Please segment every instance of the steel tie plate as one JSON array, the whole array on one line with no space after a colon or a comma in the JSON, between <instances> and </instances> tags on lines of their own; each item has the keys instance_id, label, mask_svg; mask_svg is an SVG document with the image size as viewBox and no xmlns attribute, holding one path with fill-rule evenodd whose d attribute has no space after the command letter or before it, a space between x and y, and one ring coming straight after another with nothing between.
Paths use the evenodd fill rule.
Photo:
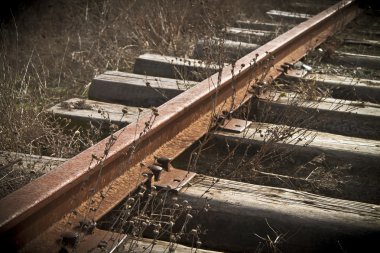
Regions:
<instances>
[{"instance_id":1,"label":"steel tie plate","mask_svg":"<svg viewBox=\"0 0 380 253\"><path fill-rule=\"evenodd\" d=\"M162 177L159 181L155 181L154 184L156 187L166 189L177 191L177 192L183 187L190 182L192 178L196 175L196 173L178 169L172 167L169 172L165 171L162 172L163 176Z\"/></svg>"},{"instance_id":2,"label":"steel tie plate","mask_svg":"<svg viewBox=\"0 0 380 253\"><path fill-rule=\"evenodd\" d=\"M251 125L252 121L245 120L233 118L231 119L226 119L224 123L221 127L221 129L228 131L230 131L240 133L242 132Z\"/></svg>"}]
</instances>

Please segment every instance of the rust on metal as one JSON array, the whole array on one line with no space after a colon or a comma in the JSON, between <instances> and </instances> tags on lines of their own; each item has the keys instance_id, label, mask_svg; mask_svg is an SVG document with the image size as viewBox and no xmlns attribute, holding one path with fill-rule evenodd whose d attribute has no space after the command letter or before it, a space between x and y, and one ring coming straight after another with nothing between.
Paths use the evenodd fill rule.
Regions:
<instances>
[{"instance_id":1,"label":"rust on metal","mask_svg":"<svg viewBox=\"0 0 380 253\"><path fill-rule=\"evenodd\" d=\"M164 169L160 166L156 165L149 165L148 168L152 171L154 178L155 181L159 181L161 176L161 174L163 170Z\"/></svg>"},{"instance_id":2,"label":"rust on metal","mask_svg":"<svg viewBox=\"0 0 380 253\"><path fill-rule=\"evenodd\" d=\"M240 133L244 131L245 129L251 125L252 121L244 120L235 118L231 118L233 119L226 120L224 124L221 127L221 129L228 131Z\"/></svg>"},{"instance_id":3,"label":"rust on metal","mask_svg":"<svg viewBox=\"0 0 380 253\"><path fill-rule=\"evenodd\" d=\"M306 76L308 72L306 70L300 69L289 69L286 74L287 75L293 76L297 76L297 77L301 78Z\"/></svg>"},{"instance_id":4,"label":"rust on metal","mask_svg":"<svg viewBox=\"0 0 380 253\"><path fill-rule=\"evenodd\" d=\"M60 235L84 218L97 220L116 205L147 178L141 176L145 170L139 163L154 164L154 156L176 157L196 140L208 132L213 116L222 112L234 110L252 96L246 91L260 79L270 81L281 74L280 66L285 63L294 63L305 55L310 50L322 43L326 38L350 21L359 13L354 1L343 1L304 22L237 61L234 66L224 67L221 72L214 75L159 107L156 112L142 114L138 120L66 162L53 171L37 179L31 183L0 200L0 234L2 246L14 249L22 249L28 252L52 252L60 250L56 242ZM95 240L91 235L87 235L86 240ZM166 177L162 175L161 181Z\"/></svg>"},{"instance_id":5,"label":"rust on metal","mask_svg":"<svg viewBox=\"0 0 380 253\"><path fill-rule=\"evenodd\" d=\"M163 171L162 177L159 181L153 182L156 187L165 189L169 190L173 190L177 192L183 187L190 182L192 178L196 175L196 173L183 170L176 169L171 167L170 172Z\"/></svg>"}]
</instances>

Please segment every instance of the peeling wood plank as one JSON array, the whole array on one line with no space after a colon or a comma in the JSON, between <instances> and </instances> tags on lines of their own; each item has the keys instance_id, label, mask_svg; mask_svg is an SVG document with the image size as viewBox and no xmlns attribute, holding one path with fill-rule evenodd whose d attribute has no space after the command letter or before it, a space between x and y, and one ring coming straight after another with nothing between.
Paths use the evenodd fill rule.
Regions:
<instances>
[{"instance_id":1,"label":"peeling wood plank","mask_svg":"<svg viewBox=\"0 0 380 253\"><path fill-rule=\"evenodd\" d=\"M134 73L144 75L162 77L178 79L187 80L200 81L215 73L219 71L223 66L218 66L214 64L207 64L200 60L184 58L159 55L146 53L147 54L140 55L136 60L134 67Z\"/></svg>"},{"instance_id":2,"label":"peeling wood plank","mask_svg":"<svg viewBox=\"0 0 380 253\"><path fill-rule=\"evenodd\" d=\"M94 253L111 252L111 250L116 250L113 252L124 253L130 252L139 253L149 252L152 253L170 253L174 252L183 253L190 253L194 252L205 253L217 253L217 251L205 250L203 249L185 246L177 243L172 243L160 240L153 241L152 239L144 238L133 239L129 237L125 237L123 244L118 245L119 240L123 239L126 235L114 232L111 232L99 229L95 229L91 236L91 240L86 240L86 237L84 237L82 242L77 245L76 252L87 252L88 249L92 249L91 252ZM94 242L103 242L103 248L97 246L100 244L94 245L90 244Z\"/></svg>"},{"instance_id":3,"label":"peeling wood plank","mask_svg":"<svg viewBox=\"0 0 380 253\"><path fill-rule=\"evenodd\" d=\"M203 212L194 220L192 224L200 224L207 229L207 234L201 236L201 240L208 246L228 249L232 251L253 251L260 247L265 247L266 243L277 241L276 248L284 252L319 252L327 250L331 252L339 251L343 247L351 250L362 249L363 245L376 247L380 233L380 206L376 205L325 197L304 192L272 187L261 186L202 176L198 176L192 180L192 185L182 190L178 195L179 200L187 200L194 210L204 210L206 202L210 205L207 212Z\"/></svg>"},{"instance_id":4,"label":"peeling wood plank","mask_svg":"<svg viewBox=\"0 0 380 253\"><path fill-rule=\"evenodd\" d=\"M357 33L361 34L362 35L366 35L372 37L376 37L380 36L380 32L379 30L369 29L368 30L368 26L367 24L362 26L363 29L355 29L354 32Z\"/></svg>"},{"instance_id":5,"label":"peeling wood plank","mask_svg":"<svg viewBox=\"0 0 380 253\"><path fill-rule=\"evenodd\" d=\"M270 31L278 33L281 31L283 31L282 32L290 29L292 27L289 25L277 23L271 23L255 21L245 20L236 20L233 26L245 29L250 29L259 30Z\"/></svg>"},{"instance_id":6,"label":"peeling wood plank","mask_svg":"<svg viewBox=\"0 0 380 253\"><path fill-rule=\"evenodd\" d=\"M380 103L380 80L374 80L354 78L342 76L329 75L325 74L318 74L310 73L299 71L289 71L288 73L280 77L280 79L292 82L296 85L300 83L312 83L317 85L321 89L327 91L331 94L332 97L341 99L354 100L366 101L374 103Z\"/></svg>"},{"instance_id":7,"label":"peeling wood plank","mask_svg":"<svg viewBox=\"0 0 380 253\"><path fill-rule=\"evenodd\" d=\"M380 41L372 40L361 39L357 39L347 38L348 39L344 39L344 44L348 44L361 45L377 47L380 47Z\"/></svg>"},{"instance_id":8,"label":"peeling wood plank","mask_svg":"<svg viewBox=\"0 0 380 253\"><path fill-rule=\"evenodd\" d=\"M327 98L319 98L317 97L312 100L305 100L293 93L275 93L272 99L268 100L254 99L250 106L249 120L259 121L269 123L291 125L297 127L303 127L331 133L345 135L362 138L367 138L380 140L380 110L379 105L366 102L361 102Z\"/></svg>"},{"instance_id":9,"label":"peeling wood plank","mask_svg":"<svg viewBox=\"0 0 380 253\"><path fill-rule=\"evenodd\" d=\"M2 151L0 151L0 198L4 197L14 191L20 188L35 179L52 170L59 165L66 161L68 159L60 158L43 156L39 156L21 153Z\"/></svg>"},{"instance_id":10,"label":"peeling wood plank","mask_svg":"<svg viewBox=\"0 0 380 253\"><path fill-rule=\"evenodd\" d=\"M360 67L369 68L377 70L380 70L380 56L368 55L351 53L345 52L335 51L335 52L327 61L332 63L333 64L341 64L353 67Z\"/></svg>"},{"instance_id":11,"label":"peeling wood plank","mask_svg":"<svg viewBox=\"0 0 380 253\"><path fill-rule=\"evenodd\" d=\"M139 115L139 108L135 107L126 106L118 104L113 104L107 103L91 100L87 100L76 98L72 98L54 106L48 109L47 112L52 114L54 117L70 119L73 122L80 124L91 122L102 126L111 124L115 124L119 126L124 126L134 121L136 121ZM144 111L140 113L148 112L148 109L141 109ZM126 113L122 113L124 109Z\"/></svg>"},{"instance_id":12,"label":"peeling wood plank","mask_svg":"<svg viewBox=\"0 0 380 253\"><path fill-rule=\"evenodd\" d=\"M41 156L33 155L22 153L10 152L4 151L0 151L0 164L4 165L14 160L21 159L19 163L17 163L12 166L16 169L30 172L31 171L39 172L44 173L50 171L67 160L68 159L55 157Z\"/></svg>"},{"instance_id":13,"label":"peeling wood plank","mask_svg":"<svg viewBox=\"0 0 380 253\"><path fill-rule=\"evenodd\" d=\"M226 35L226 38L230 40L256 44L262 44L267 42L276 36L275 32L260 30L247 29L232 27L227 27L225 31Z\"/></svg>"},{"instance_id":14,"label":"peeling wood plank","mask_svg":"<svg viewBox=\"0 0 380 253\"><path fill-rule=\"evenodd\" d=\"M192 86L196 85L196 82L158 77L150 76L114 71L108 71L103 74L96 76L93 80L89 90L89 99L106 102L117 103L130 106L144 107L147 108L151 106L158 106L179 94Z\"/></svg>"},{"instance_id":15,"label":"peeling wood plank","mask_svg":"<svg viewBox=\"0 0 380 253\"><path fill-rule=\"evenodd\" d=\"M332 5L333 3L334 2L326 3L322 3L318 1L319 2L289 2L290 8L290 9L294 11L299 12L318 13L329 7L329 5Z\"/></svg>"},{"instance_id":16,"label":"peeling wood plank","mask_svg":"<svg viewBox=\"0 0 380 253\"><path fill-rule=\"evenodd\" d=\"M176 243L175 242L172 250L170 247L170 243L165 241L157 240L153 243L153 239L149 239L143 238L134 249L133 252L140 253L148 252L157 253L168 253L172 252L173 248L175 253L192 253L196 252L203 253L216 253L220 251L215 251L196 248L195 246L193 247L186 246ZM131 252L128 244L123 248L125 249L118 252L123 253Z\"/></svg>"},{"instance_id":17,"label":"peeling wood plank","mask_svg":"<svg viewBox=\"0 0 380 253\"><path fill-rule=\"evenodd\" d=\"M306 20L312 17L312 15L307 14L303 13L299 13L283 11L275 10L271 10L266 12L268 16L274 20L279 21L286 21L301 22Z\"/></svg>"},{"instance_id":18,"label":"peeling wood plank","mask_svg":"<svg viewBox=\"0 0 380 253\"><path fill-rule=\"evenodd\" d=\"M204 59L202 58L207 58L208 55L220 55L225 58L235 60L251 52L260 47L260 45L254 43L250 43L228 40L222 39L214 37L213 38L203 39L198 40L195 46L194 51L194 57Z\"/></svg>"},{"instance_id":19,"label":"peeling wood plank","mask_svg":"<svg viewBox=\"0 0 380 253\"><path fill-rule=\"evenodd\" d=\"M371 140L333 134L298 128L293 128L291 135L279 138L274 138L274 133L281 133L281 129L286 129L288 126L254 122L245 131L240 133L234 132L218 131L213 134L215 137L224 139L250 143L255 142L261 144L266 142L275 140L276 144L281 145L286 148L297 146L301 148L299 152L307 152L310 150L317 150L338 158L353 162L359 160L362 166L375 165L380 164L380 140Z\"/></svg>"},{"instance_id":20,"label":"peeling wood plank","mask_svg":"<svg viewBox=\"0 0 380 253\"><path fill-rule=\"evenodd\" d=\"M269 124L256 122L251 124L250 128L240 134L235 134L224 129L213 132L202 147L202 153L197 146L188 150L174 161L173 165L179 168L190 169L195 168L199 173L222 178L256 184L299 190L330 197L376 204L380 204L380 183L380 172L378 164L380 163L379 141L336 135L283 125ZM199 156L194 157L193 152L199 153Z\"/></svg>"}]
</instances>

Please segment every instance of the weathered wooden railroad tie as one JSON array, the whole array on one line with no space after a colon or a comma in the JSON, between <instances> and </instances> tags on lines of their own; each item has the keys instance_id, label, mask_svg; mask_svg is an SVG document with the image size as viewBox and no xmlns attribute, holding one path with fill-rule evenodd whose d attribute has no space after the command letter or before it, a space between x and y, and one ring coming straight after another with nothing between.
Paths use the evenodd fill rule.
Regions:
<instances>
[{"instance_id":1,"label":"weathered wooden railroad tie","mask_svg":"<svg viewBox=\"0 0 380 253\"><path fill-rule=\"evenodd\" d=\"M245 252L279 250L285 252L356 251L376 245L380 235L380 105L379 66L376 48L379 42L375 31L365 36L356 36L354 31L372 20L359 9L355 1L342 1L315 15L268 10L268 20L261 22L239 20L225 31L226 38L204 38L195 45L194 60L146 53L136 59L134 73L108 71L94 78L89 90L88 99L71 99L50 108L55 117L69 118L74 124L120 125L120 130L73 158L63 162L56 169L0 200L0 232L3 245L28 252L173 252L191 252L196 249L200 252L228 251ZM202 61L219 42L225 46L226 59L242 58L231 64L224 63L212 64ZM339 34L339 46L327 39L348 24L348 29ZM307 60L327 56L321 63L310 66ZM358 72L358 77L348 76L347 68ZM372 55L366 55L363 47L369 49ZM300 10L310 6L299 4ZM355 26L349 23L356 18ZM361 53L353 52L359 48Z\"/></svg>"}]
</instances>

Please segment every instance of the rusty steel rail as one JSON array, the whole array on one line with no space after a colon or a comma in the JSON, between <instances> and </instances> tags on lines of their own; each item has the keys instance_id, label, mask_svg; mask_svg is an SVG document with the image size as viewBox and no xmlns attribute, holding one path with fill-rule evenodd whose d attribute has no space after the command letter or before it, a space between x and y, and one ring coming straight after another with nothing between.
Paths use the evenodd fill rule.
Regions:
<instances>
[{"instance_id":1,"label":"rusty steel rail","mask_svg":"<svg viewBox=\"0 0 380 253\"><path fill-rule=\"evenodd\" d=\"M138 121L131 124L66 162L53 171L39 178L31 183L0 200L0 227L1 245L30 252L58 252L59 246L56 242L64 231L72 229L81 218L86 217L97 220L116 205L146 179L141 174L145 170L140 163L153 164L153 155L160 156L175 157L206 133L210 128L213 117L223 111L233 111L250 98L251 94L247 92L257 81L261 77L268 82L281 74L285 65L294 63L354 18L360 12L355 1L342 1L292 29L240 59L232 66L224 67L220 73L215 74L197 85L164 104L150 114L141 115ZM86 242L89 246L93 235L88 235Z\"/></svg>"}]
</instances>

